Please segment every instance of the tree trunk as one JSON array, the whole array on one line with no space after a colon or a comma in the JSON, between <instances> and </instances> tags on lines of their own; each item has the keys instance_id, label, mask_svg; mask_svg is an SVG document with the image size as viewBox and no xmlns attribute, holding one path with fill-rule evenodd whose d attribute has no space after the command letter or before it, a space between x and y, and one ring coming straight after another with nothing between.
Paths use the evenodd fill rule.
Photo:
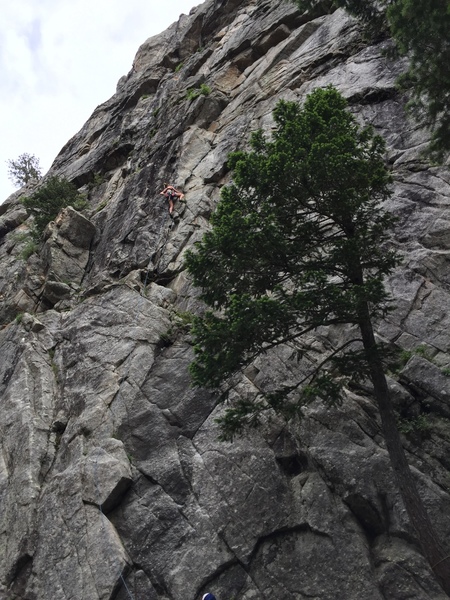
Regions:
<instances>
[{"instance_id":1,"label":"tree trunk","mask_svg":"<svg viewBox=\"0 0 450 600\"><path fill-rule=\"evenodd\" d=\"M391 399L382 363L375 339L368 309L367 304L362 311L361 319L359 325L362 334L363 344L368 362L375 395L381 419L384 436L391 463L408 516L415 530L423 552L429 563L437 579L446 593L450 598L450 553L446 551L434 529L426 509L420 497L403 448Z\"/></svg>"}]
</instances>

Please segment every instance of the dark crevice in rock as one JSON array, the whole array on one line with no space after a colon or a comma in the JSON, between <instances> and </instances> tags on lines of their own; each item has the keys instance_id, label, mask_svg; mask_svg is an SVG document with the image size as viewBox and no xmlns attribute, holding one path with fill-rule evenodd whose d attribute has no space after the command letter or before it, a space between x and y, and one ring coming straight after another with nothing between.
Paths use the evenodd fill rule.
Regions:
<instances>
[{"instance_id":1,"label":"dark crevice in rock","mask_svg":"<svg viewBox=\"0 0 450 600\"><path fill-rule=\"evenodd\" d=\"M133 569L130 565L126 564L120 574L108 600L119 600L122 598L128 598L130 597L126 582L127 577L129 576Z\"/></svg>"},{"instance_id":2,"label":"dark crevice in rock","mask_svg":"<svg viewBox=\"0 0 450 600\"><path fill-rule=\"evenodd\" d=\"M47 478L51 472L56 460L58 447L59 447L61 435L55 436L55 442L53 443L49 433L47 440L47 446L44 458L42 459L40 471L37 479L41 487L41 490Z\"/></svg>"},{"instance_id":3,"label":"dark crevice in rock","mask_svg":"<svg viewBox=\"0 0 450 600\"><path fill-rule=\"evenodd\" d=\"M101 168L101 172L107 172L111 170L116 169L122 165L127 159L129 155L134 148L134 144L130 143L122 143L113 148L105 155L100 163Z\"/></svg>"},{"instance_id":4,"label":"dark crevice in rock","mask_svg":"<svg viewBox=\"0 0 450 600\"><path fill-rule=\"evenodd\" d=\"M389 88L377 88L366 90L362 93L354 94L347 99L350 106L351 105L356 104L360 106L369 105L374 105L379 104L388 100L394 100L400 97L399 90L393 86Z\"/></svg>"},{"instance_id":5,"label":"dark crevice in rock","mask_svg":"<svg viewBox=\"0 0 450 600\"><path fill-rule=\"evenodd\" d=\"M94 179L95 167L91 170L91 166L89 166L87 170L77 174L71 179L71 183L72 183L79 189L86 185L92 183Z\"/></svg>"},{"instance_id":6,"label":"dark crevice in rock","mask_svg":"<svg viewBox=\"0 0 450 600\"><path fill-rule=\"evenodd\" d=\"M95 502L89 500L83 499L83 504L97 507L101 512L106 517L125 500L126 496L132 485L132 481L127 477L122 477L117 482L114 488L110 494L105 500L101 506Z\"/></svg>"},{"instance_id":7,"label":"dark crevice in rock","mask_svg":"<svg viewBox=\"0 0 450 600\"><path fill-rule=\"evenodd\" d=\"M276 457L276 460L285 474L290 477L294 477L307 470L308 466L308 457L304 454L299 453L287 456Z\"/></svg>"},{"instance_id":8,"label":"dark crevice in rock","mask_svg":"<svg viewBox=\"0 0 450 600\"><path fill-rule=\"evenodd\" d=\"M124 109L128 110L134 107L143 95L154 95L163 76L162 71L155 77L150 77L141 81L135 91L130 95L126 101L123 106Z\"/></svg>"},{"instance_id":9,"label":"dark crevice in rock","mask_svg":"<svg viewBox=\"0 0 450 600\"><path fill-rule=\"evenodd\" d=\"M366 498L360 494L356 493L347 495L343 500L358 521L365 532L369 540L372 541L378 536L386 531L386 524L384 521L384 515L380 514L379 510Z\"/></svg>"},{"instance_id":10,"label":"dark crevice in rock","mask_svg":"<svg viewBox=\"0 0 450 600\"><path fill-rule=\"evenodd\" d=\"M296 533L310 533L319 537L330 539L332 538L328 533L312 528L307 522L290 527L285 527L275 530L264 536L258 539L251 553L247 562L250 565L257 554L261 546L268 542Z\"/></svg>"},{"instance_id":11,"label":"dark crevice in rock","mask_svg":"<svg viewBox=\"0 0 450 600\"><path fill-rule=\"evenodd\" d=\"M27 582L32 570L33 557L26 552L17 559L6 579L7 586L11 585L11 593L21 596L25 593Z\"/></svg>"},{"instance_id":12,"label":"dark crevice in rock","mask_svg":"<svg viewBox=\"0 0 450 600\"><path fill-rule=\"evenodd\" d=\"M272 446L276 461L285 475L289 477L294 477L307 470L309 466L309 460L307 454L299 449L297 443L291 434L285 429L283 429Z\"/></svg>"},{"instance_id":13,"label":"dark crevice in rock","mask_svg":"<svg viewBox=\"0 0 450 600\"><path fill-rule=\"evenodd\" d=\"M174 271L166 271L162 273L153 272L148 274L147 280L147 284L152 283L156 283L161 286L166 287L173 281L182 270L178 269Z\"/></svg>"},{"instance_id":14,"label":"dark crevice in rock","mask_svg":"<svg viewBox=\"0 0 450 600\"><path fill-rule=\"evenodd\" d=\"M256 51L262 55L266 54L271 47L275 46L280 43L288 37L289 37L291 31L286 25L282 24L275 24L275 26L270 30L264 33L261 37L256 39L252 44L252 46Z\"/></svg>"},{"instance_id":15,"label":"dark crevice in rock","mask_svg":"<svg viewBox=\"0 0 450 600\"><path fill-rule=\"evenodd\" d=\"M382 520L385 526L385 531L389 534L391 527L391 515L393 507L391 503L387 494L379 492L378 495L378 499L381 509L382 516Z\"/></svg>"},{"instance_id":16,"label":"dark crevice in rock","mask_svg":"<svg viewBox=\"0 0 450 600\"><path fill-rule=\"evenodd\" d=\"M3 347L3 354L4 358L2 363L0 367L0 382L2 387L0 390L6 389L8 385L15 370L19 357L22 353L22 350L18 344L7 340Z\"/></svg>"},{"instance_id":17,"label":"dark crevice in rock","mask_svg":"<svg viewBox=\"0 0 450 600\"><path fill-rule=\"evenodd\" d=\"M121 477L114 488L114 489L108 497L104 502L102 506L102 510L105 515L107 515L123 502L129 489L133 482L127 477Z\"/></svg>"},{"instance_id":18,"label":"dark crevice in rock","mask_svg":"<svg viewBox=\"0 0 450 600\"><path fill-rule=\"evenodd\" d=\"M89 256L84 269L84 272L80 280L80 286L82 286L86 278L89 274L92 268L93 259L94 255L94 249L96 245L94 241L95 240L95 236L92 237L89 247Z\"/></svg>"}]
</instances>

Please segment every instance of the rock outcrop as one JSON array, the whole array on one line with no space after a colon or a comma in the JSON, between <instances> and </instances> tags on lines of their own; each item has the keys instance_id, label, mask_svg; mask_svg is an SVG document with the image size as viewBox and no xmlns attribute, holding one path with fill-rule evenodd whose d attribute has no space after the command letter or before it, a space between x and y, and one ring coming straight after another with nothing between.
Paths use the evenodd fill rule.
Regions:
<instances>
[{"instance_id":1,"label":"rock outcrop","mask_svg":"<svg viewBox=\"0 0 450 600\"><path fill-rule=\"evenodd\" d=\"M81 131L64 146L49 172L72 180L89 201L83 215L68 207L46 229L45 240L30 256L29 223L17 192L0 207L0 320L0 442L0 600L195 599L212 590L218 599L441 600L445 598L419 549L394 482L370 389L349 390L346 404L333 409L312 405L301 423L274 422L232 443L218 442L216 419L222 409L210 392L192 388L187 369L192 358L186 314L202 309L183 266L183 255L205 231L223 186L229 181L227 154L248 142L250 132L261 127L270 132L273 108L280 98L301 101L312 89L332 83L342 92L359 121L372 124L386 140L396 188L387 208L400 218L393 241L405 259L387 283L397 307L377 328L378 336L404 350L405 364L390 380L410 462L425 503L444 541L450 540L450 216L449 169L429 166L420 155L428 137L404 115L404 102L394 84L402 65L386 57L389 40L366 42L357 23L340 10L313 18L300 14L292 3L275 0L208 0L139 48L131 72L119 81L115 96L96 109ZM280 348L270 357L256 361L234 393L245 394L300 367L288 348ZM187 194L173 221L159 192L168 180ZM332 347L346 334L346 329L319 332L310 342L315 352Z\"/></svg>"}]
</instances>

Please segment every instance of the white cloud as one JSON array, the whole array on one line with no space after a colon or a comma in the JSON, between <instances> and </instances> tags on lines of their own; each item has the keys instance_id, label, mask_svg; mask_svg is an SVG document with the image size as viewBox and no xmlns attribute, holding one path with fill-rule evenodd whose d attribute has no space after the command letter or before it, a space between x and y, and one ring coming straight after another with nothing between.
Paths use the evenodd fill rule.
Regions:
<instances>
[{"instance_id":1,"label":"white cloud","mask_svg":"<svg viewBox=\"0 0 450 600\"><path fill-rule=\"evenodd\" d=\"M126 0L30 0L21 0L3 6L0 24L0 204L15 188L8 179L6 161L26 152L38 156L44 174L62 147L82 126L96 107L114 94L118 79L129 71L138 48L147 38L163 31L183 13L188 14L192 7L199 4L202 0Z\"/></svg>"}]
</instances>

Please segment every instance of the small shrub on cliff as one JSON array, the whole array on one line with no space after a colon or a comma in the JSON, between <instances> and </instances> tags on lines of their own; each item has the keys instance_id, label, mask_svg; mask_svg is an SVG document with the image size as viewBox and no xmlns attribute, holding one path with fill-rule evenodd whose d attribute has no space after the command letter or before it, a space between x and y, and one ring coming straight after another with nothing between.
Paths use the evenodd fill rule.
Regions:
<instances>
[{"instance_id":1,"label":"small shrub on cliff","mask_svg":"<svg viewBox=\"0 0 450 600\"><path fill-rule=\"evenodd\" d=\"M211 92L211 88L207 85L206 84L202 84L200 87L200 92L201 94L206 96L210 94Z\"/></svg>"},{"instance_id":2,"label":"small shrub on cliff","mask_svg":"<svg viewBox=\"0 0 450 600\"><path fill-rule=\"evenodd\" d=\"M161 334L158 343L158 347L161 349L172 346L180 333L187 333L190 331L194 318L193 314L189 312L175 311L171 316L172 324L169 329Z\"/></svg>"},{"instance_id":3,"label":"small shrub on cliff","mask_svg":"<svg viewBox=\"0 0 450 600\"><path fill-rule=\"evenodd\" d=\"M60 210L70 205L75 209L80 210L86 206L86 201L84 197L79 194L76 186L64 178L53 176L35 192L30 196L23 199L23 203L29 214L34 217L33 237L38 239L42 237L43 232L48 223L56 218Z\"/></svg>"},{"instance_id":4,"label":"small shrub on cliff","mask_svg":"<svg viewBox=\"0 0 450 600\"><path fill-rule=\"evenodd\" d=\"M208 85L204 84L201 84L200 88L192 88L188 89L186 96L188 100L193 100L200 96L201 95L207 96L211 93L211 89Z\"/></svg>"},{"instance_id":5,"label":"small shrub on cliff","mask_svg":"<svg viewBox=\"0 0 450 600\"><path fill-rule=\"evenodd\" d=\"M419 433L423 435L429 432L431 428L431 424L429 420L426 415L422 414L412 418L402 418L398 419L398 427L400 432L406 435Z\"/></svg>"},{"instance_id":6,"label":"small shrub on cliff","mask_svg":"<svg viewBox=\"0 0 450 600\"><path fill-rule=\"evenodd\" d=\"M36 240L31 238L27 243L23 249L20 255L23 260L27 261L29 257L37 251L38 247Z\"/></svg>"}]
</instances>

